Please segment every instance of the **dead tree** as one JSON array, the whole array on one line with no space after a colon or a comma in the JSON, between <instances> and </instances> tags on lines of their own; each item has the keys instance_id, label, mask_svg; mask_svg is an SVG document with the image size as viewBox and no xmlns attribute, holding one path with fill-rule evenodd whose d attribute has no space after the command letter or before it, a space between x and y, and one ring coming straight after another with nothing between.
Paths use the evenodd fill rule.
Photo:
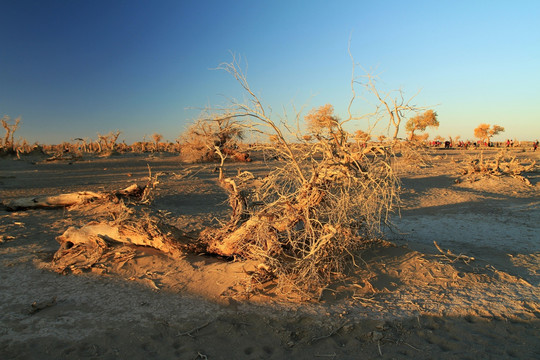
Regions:
<instances>
[{"instance_id":1,"label":"dead tree","mask_svg":"<svg viewBox=\"0 0 540 360\"><path fill-rule=\"evenodd\" d=\"M111 151L115 150L116 142L121 133L122 132L118 130L114 132L111 132L105 135L101 135L100 133L97 134L99 139L98 144L99 148L99 152L101 152L104 150L111 150Z\"/></svg>"},{"instance_id":2,"label":"dead tree","mask_svg":"<svg viewBox=\"0 0 540 360\"><path fill-rule=\"evenodd\" d=\"M17 129L18 129L21 118L20 117L16 118L13 124L9 123L10 119L11 118L7 115L3 117L1 121L2 125L6 131L6 134L4 139L3 148L8 151L14 151L14 134Z\"/></svg>"},{"instance_id":3,"label":"dead tree","mask_svg":"<svg viewBox=\"0 0 540 360\"><path fill-rule=\"evenodd\" d=\"M78 146L82 152L87 153L88 151L88 149L87 140L82 138L75 138L74 141L76 141L81 145L78 145Z\"/></svg>"},{"instance_id":4,"label":"dead tree","mask_svg":"<svg viewBox=\"0 0 540 360\"><path fill-rule=\"evenodd\" d=\"M144 193L145 187L141 187L135 184L134 184L124 189L113 192L96 192L86 191L63 194L51 196L41 196L18 198L11 200L3 201L2 204L7 210L12 211L22 210L36 208L48 208L67 207L101 199L108 199L112 197L140 197Z\"/></svg>"},{"instance_id":5,"label":"dead tree","mask_svg":"<svg viewBox=\"0 0 540 360\"><path fill-rule=\"evenodd\" d=\"M370 73L366 73L363 78L367 79L363 82L358 81L358 83L365 87L369 93L375 96L379 104L376 111L378 115L389 119L389 126L393 126L394 129L392 139L395 142L398 138L401 123L409 112L415 112L421 109L410 103L418 94L418 93L407 99L405 98L404 91L400 89L384 93L379 91L376 85L376 77Z\"/></svg>"},{"instance_id":6,"label":"dead tree","mask_svg":"<svg viewBox=\"0 0 540 360\"><path fill-rule=\"evenodd\" d=\"M292 127L282 124L285 130L270 118L260 100L251 89L244 74L240 70L235 58L232 63L223 64L219 67L230 73L242 87L250 99L249 103L234 103L224 117L250 119L245 128L271 136L273 141L258 148L270 157L281 159L263 180L254 185L242 177L228 179L220 177L220 183L227 189L233 211L230 221L219 229L208 229L201 234L201 242L206 243L208 252L232 257L237 256L257 260L280 279L301 283L304 290L317 287L328 280L332 273L342 271L353 251L364 245L372 239L386 220L398 199L398 182L391 165L392 147L378 146L362 149L349 145L342 121L333 115L331 105L313 110L305 119L319 128L312 132L314 139L298 134L284 134ZM288 138L300 139L298 143L289 142Z\"/></svg>"},{"instance_id":7,"label":"dead tree","mask_svg":"<svg viewBox=\"0 0 540 360\"><path fill-rule=\"evenodd\" d=\"M159 141L161 141L163 137L163 135L156 133L155 132L152 136L152 137L154 141L154 151L157 152L159 151Z\"/></svg>"},{"instance_id":8,"label":"dead tree","mask_svg":"<svg viewBox=\"0 0 540 360\"><path fill-rule=\"evenodd\" d=\"M60 245L53 258L52 266L55 271L63 273L67 271L78 272L90 269L99 262L109 261L120 253L118 249L125 245L134 245L154 248L173 258L179 259L185 256L186 246L180 240L189 241L193 240L177 233L171 234L170 228L165 228L161 225L150 222L138 221L134 223L126 223L122 224L101 222L91 222L81 228L70 227L61 235L56 238ZM130 253L134 251L129 248Z\"/></svg>"},{"instance_id":9,"label":"dead tree","mask_svg":"<svg viewBox=\"0 0 540 360\"><path fill-rule=\"evenodd\" d=\"M159 250L165 254L176 259L184 257L186 252L197 247L192 238L185 235L179 230L149 217L143 220L133 216L133 210L127 207L125 202L141 204L145 202L148 197L149 189L153 189L155 177L151 177L148 184L144 186L133 185L121 190L109 192L89 192L89 191L48 196L21 198L3 202L2 204L7 210L16 211L40 208L65 208L100 214L101 221L93 221L79 228L75 227L70 227L61 235L56 238L60 245L53 258L52 269L58 272L79 272L89 270L99 263L115 261L126 261L125 255L134 255L133 247L125 247L134 245L153 248ZM104 215L114 214L113 218L107 221Z\"/></svg>"}]
</instances>

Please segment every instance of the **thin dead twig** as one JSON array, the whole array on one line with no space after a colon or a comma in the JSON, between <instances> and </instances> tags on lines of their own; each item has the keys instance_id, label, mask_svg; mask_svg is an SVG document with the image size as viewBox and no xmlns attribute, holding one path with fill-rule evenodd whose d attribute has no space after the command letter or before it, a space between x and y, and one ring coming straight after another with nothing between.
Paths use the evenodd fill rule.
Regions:
<instances>
[{"instance_id":1,"label":"thin dead twig","mask_svg":"<svg viewBox=\"0 0 540 360\"><path fill-rule=\"evenodd\" d=\"M207 322L202 325L196 327L186 332L180 333L179 332L178 336L188 336L193 338L194 336L191 334L198 331L206 327L210 324L216 320L214 319L212 320Z\"/></svg>"},{"instance_id":2,"label":"thin dead twig","mask_svg":"<svg viewBox=\"0 0 540 360\"><path fill-rule=\"evenodd\" d=\"M208 359L207 355L200 353L202 352L197 352L197 357L195 359L207 360Z\"/></svg>"},{"instance_id":3,"label":"thin dead twig","mask_svg":"<svg viewBox=\"0 0 540 360\"><path fill-rule=\"evenodd\" d=\"M310 340L310 344L314 344L313 343L323 339L328 338L334 335L346 325L349 323L349 320L347 320L340 325L340 326L335 329L330 333L329 334L318 337L313 338Z\"/></svg>"},{"instance_id":4,"label":"thin dead twig","mask_svg":"<svg viewBox=\"0 0 540 360\"><path fill-rule=\"evenodd\" d=\"M406 342L400 342L403 343L405 345L406 345L413 349L418 351L423 352L423 350L419 349L412 345Z\"/></svg>"},{"instance_id":5,"label":"thin dead twig","mask_svg":"<svg viewBox=\"0 0 540 360\"><path fill-rule=\"evenodd\" d=\"M455 262L456 261L461 260L467 264L470 262L476 260L474 259L476 258L461 254L457 255L448 250L446 252L438 245L436 241L434 241L434 244L437 249L445 258L451 262Z\"/></svg>"},{"instance_id":6,"label":"thin dead twig","mask_svg":"<svg viewBox=\"0 0 540 360\"><path fill-rule=\"evenodd\" d=\"M333 354L316 354L313 356L317 357L326 358L331 358L333 359L337 357L337 354L335 353L331 353Z\"/></svg>"}]
</instances>

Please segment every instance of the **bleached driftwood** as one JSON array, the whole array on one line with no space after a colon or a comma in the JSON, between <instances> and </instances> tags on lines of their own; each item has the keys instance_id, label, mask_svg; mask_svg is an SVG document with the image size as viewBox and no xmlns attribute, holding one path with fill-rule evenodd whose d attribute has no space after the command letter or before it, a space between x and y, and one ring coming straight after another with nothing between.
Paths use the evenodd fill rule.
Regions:
<instances>
[{"instance_id":1,"label":"bleached driftwood","mask_svg":"<svg viewBox=\"0 0 540 360\"><path fill-rule=\"evenodd\" d=\"M174 258L184 257L183 248L187 247L182 241L188 242L192 240L187 237L160 231L155 225L151 226L136 225L132 226L112 224L100 222L92 222L80 228L70 227L61 235L56 238L60 245L59 250L55 253L52 264L55 271L63 272L67 269L75 270L80 269L88 269L108 256L116 247L124 245L133 245L149 247L157 249Z\"/></svg>"},{"instance_id":2,"label":"bleached driftwood","mask_svg":"<svg viewBox=\"0 0 540 360\"><path fill-rule=\"evenodd\" d=\"M2 204L7 210L12 211L36 208L45 208L66 207L100 199L112 197L134 197L141 196L145 188L134 184L122 190L110 192L96 192L86 191L63 194L51 196L41 196L20 198L6 201L3 201Z\"/></svg>"},{"instance_id":3,"label":"bleached driftwood","mask_svg":"<svg viewBox=\"0 0 540 360\"><path fill-rule=\"evenodd\" d=\"M149 218L145 221L126 220L114 222L93 221L80 228L70 227L61 235L56 238L60 246L53 259L52 264L54 271L63 272L67 270L78 271L91 268L98 263L112 260L117 261L117 252L136 253L133 249L129 249L129 245L148 247L158 250L169 256L176 258L183 257L186 251L198 250L198 243L174 227ZM95 203L103 204L111 211L115 204L121 204L121 211L129 213L126 206L117 200L123 198L134 198L143 202L152 188L153 182L145 186L139 186L134 184L122 190L107 192L93 192L87 191L48 196L21 198L1 203L9 210L21 210L35 208L46 208L65 207Z\"/></svg>"}]
</instances>

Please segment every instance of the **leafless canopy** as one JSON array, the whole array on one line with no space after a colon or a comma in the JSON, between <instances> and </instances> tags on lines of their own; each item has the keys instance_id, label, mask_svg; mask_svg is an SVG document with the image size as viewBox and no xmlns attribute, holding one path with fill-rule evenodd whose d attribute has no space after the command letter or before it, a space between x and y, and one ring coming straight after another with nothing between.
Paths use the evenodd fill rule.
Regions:
<instances>
[{"instance_id":1,"label":"leafless canopy","mask_svg":"<svg viewBox=\"0 0 540 360\"><path fill-rule=\"evenodd\" d=\"M10 151L14 151L14 134L17 129L18 129L21 118L19 117L15 119L13 123L10 123L10 117L6 115L1 120L2 125L6 131L6 134L4 139L3 144L0 143L1 144L3 149Z\"/></svg>"},{"instance_id":2,"label":"leafless canopy","mask_svg":"<svg viewBox=\"0 0 540 360\"><path fill-rule=\"evenodd\" d=\"M100 133L97 134L99 139L98 143L99 147L99 152L103 151L104 150L115 150L116 144L116 142L121 133L121 131L117 130L116 131L112 131L105 135L101 135Z\"/></svg>"}]
</instances>

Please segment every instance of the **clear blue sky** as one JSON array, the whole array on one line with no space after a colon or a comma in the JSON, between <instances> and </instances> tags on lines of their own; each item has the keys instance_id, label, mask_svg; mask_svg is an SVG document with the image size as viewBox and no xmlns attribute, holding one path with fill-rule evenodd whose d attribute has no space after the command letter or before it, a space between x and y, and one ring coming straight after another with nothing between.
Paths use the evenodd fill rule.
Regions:
<instances>
[{"instance_id":1,"label":"clear blue sky","mask_svg":"<svg viewBox=\"0 0 540 360\"><path fill-rule=\"evenodd\" d=\"M415 101L418 105L435 105L441 125L439 129L428 131L432 135L473 137L473 130L481 121L504 126L507 131L495 139L517 138L524 141L540 138L540 1L273 1L246 1L34 0L0 0L0 115L22 116L22 124L15 136L43 143L57 143L77 137L91 137L117 129L123 132L119 139L131 143L155 132L162 133L167 140L174 140L204 106L226 104L224 96L241 97L237 84L227 73L213 70L219 63L230 60L230 51L243 56L249 63L248 78L252 87L275 112L292 103L310 108L331 102L342 117L350 97L351 62L347 52L349 36L354 60L367 69L377 69L382 89L402 88L409 96L422 89ZM358 101L355 111L362 112L365 105Z\"/></svg>"}]
</instances>

